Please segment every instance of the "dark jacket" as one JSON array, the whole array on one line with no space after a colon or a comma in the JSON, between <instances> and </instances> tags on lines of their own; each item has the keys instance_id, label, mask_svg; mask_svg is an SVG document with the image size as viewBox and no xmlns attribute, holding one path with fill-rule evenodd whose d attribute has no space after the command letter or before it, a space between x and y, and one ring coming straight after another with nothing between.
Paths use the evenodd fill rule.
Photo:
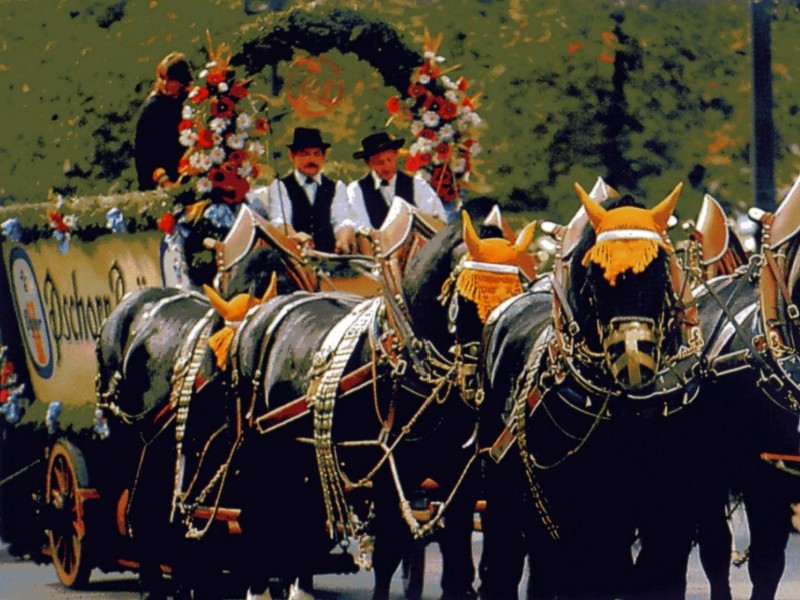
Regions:
<instances>
[{"instance_id":1,"label":"dark jacket","mask_svg":"<svg viewBox=\"0 0 800 600\"><path fill-rule=\"evenodd\" d=\"M367 175L361 178L358 182L361 189L365 204L371 224L374 229L379 229L388 213L389 208L382 194L374 187L374 181L371 170ZM395 196L399 196L415 207L413 179L404 173L397 172L395 186Z\"/></svg>"},{"instance_id":2,"label":"dark jacket","mask_svg":"<svg viewBox=\"0 0 800 600\"><path fill-rule=\"evenodd\" d=\"M181 99L163 95L153 95L145 103L136 126L135 145L134 153L138 182L140 190L149 190L157 187L153 179L153 173L156 168L162 167L171 181L175 181L178 177L177 166L186 149L179 142L178 126L181 120L183 103Z\"/></svg>"},{"instance_id":3,"label":"dark jacket","mask_svg":"<svg viewBox=\"0 0 800 600\"><path fill-rule=\"evenodd\" d=\"M313 206L309 201L305 191L292 172L291 174L281 179L287 190L292 209L292 227L297 231L301 231L311 235L316 249L325 252L334 252L335 242L333 228L331 222L331 207L335 192L335 185L334 181L324 176L321 177L321 184L317 188Z\"/></svg>"}]
</instances>

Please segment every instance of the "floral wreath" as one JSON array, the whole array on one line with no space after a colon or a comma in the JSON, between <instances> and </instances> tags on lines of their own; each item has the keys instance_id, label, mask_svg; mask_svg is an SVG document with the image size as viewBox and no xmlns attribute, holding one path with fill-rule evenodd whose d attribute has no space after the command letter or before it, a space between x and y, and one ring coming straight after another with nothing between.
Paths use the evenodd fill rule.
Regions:
<instances>
[{"instance_id":1,"label":"floral wreath","mask_svg":"<svg viewBox=\"0 0 800 600\"><path fill-rule=\"evenodd\" d=\"M229 64L232 53L226 43L220 44L214 49L207 32L209 61L198 77L205 82L192 88L184 104L179 128L179 141L187 150L177 166L183 185L176 195L176 209L162 216L158 226L169 236L173 236L180 224L195 225L203 218L208 219L215 227L226 230L232 225L239 204L244 201L253 181L262 170L260 162L266 153L265 143L258 139L269 132L270 126L266 114L266 102L260 110L256 108L256 100L262 97L251 94L249 90L250 79L238 80Z\"/></svg>"},{"instance_id":2,"label":"floral wreath","mask_svg":"<svg viewBox=\"0 0 800 600\"><path fill-rule=\"evenodd\" d=\"M433 39L426 28L423 39L424 63L413 72L405 100L393 95L387 102L387 108L391 116L389 120L409 129L415 139L409 149L405 167L408 172L419 172L426 178L443 201L448 202L455 200L459 195L460 190L469 187L470 173L474 172L472 159L480 153L481 148L476 139L477 130L483 123L477 112L477 97L470 97L466 94L468 84L464 76L454 80L446 74L459 67L442 68L445 58L437 54L443 38L441 33Z\"/></svg>"}]
</instances>

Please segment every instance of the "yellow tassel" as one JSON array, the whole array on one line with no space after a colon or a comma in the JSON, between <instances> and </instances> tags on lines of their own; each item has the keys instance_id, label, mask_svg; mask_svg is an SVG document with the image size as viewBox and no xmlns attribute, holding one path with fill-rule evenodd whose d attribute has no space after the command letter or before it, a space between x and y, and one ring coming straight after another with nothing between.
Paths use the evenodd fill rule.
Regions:
<instances>
[{"instance_id":1,"label":"yellow tassel","mask_svg":"<svg viewBox=\"0 0 800 600\"><path fill-rule=\"evenodd\" d=\"M634 240L611 240L598 243L588 250L581 263L585 266L591 261L604 269L604 277L611 286L615 286L617 277L627 270L631 270L635 274L640 273L657 257L659 248L671 251L669 247L664 244L651 240L632 239Z\"/></svg>"},{"instance_id":2,"label":"yellow tassel","mask_svg":"<svg viewBox=\"0 0 800 600\"><path fill-rule=\"evenodd\" d=\"M461 296L477 304L479 319L484 322L493 309L509 298L519 294L523 291L519 275L512 273L495 273L470 269L463 269L456 280L456 288Z\"/></svg>"},{"instance_id":3,"label":"yellow tassel","mask_svg":"<svg viewBox=\"0 0 800 600\"><path fill-rule=\"evenodd\" d=\"M216 357L217 366L223 371L226 371L228 352L234 335L235 329L229 326L225 326L219 331L214 334L210 337L208 342Z\"/></svg>"}]
</instances>

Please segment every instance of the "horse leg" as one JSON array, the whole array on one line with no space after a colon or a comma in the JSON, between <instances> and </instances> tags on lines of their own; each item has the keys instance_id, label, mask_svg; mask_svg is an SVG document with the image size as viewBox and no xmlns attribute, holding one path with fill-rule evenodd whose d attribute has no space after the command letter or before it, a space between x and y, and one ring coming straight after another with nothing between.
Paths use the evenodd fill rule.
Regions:
<instances>
[{"instance_id":1,"label":"horse leg","mask_svg":"<svg viewBox=\"0 0 800 600\"><path fill-rule=\"evenodd\" d=\"M374 527L373 531L375 538L372 560L375 586L373 592L372 600L388 600L391 581L400 564L405 553L410 551L413 545L413 539L410 530L397 509L398 503L396 496L392 498L376 498Z\"/></svg>"},{"instance_id":2,"label":"horse leg","mask_svg":"<svg viewBox=\"0 0 800 600\"><path fill-rule=\"evenodd\" d=\"M443 569L441 578L442 600L468 600L477 596L473 588L475 569L472 554L472 534L474 527L475 493L471 493L471 486L461 490L453 503L448 508L445 518L445 526L439 533L439 544L442 556Z\"/></svg>"},{"instance_id":3,"label":"horse leg","mask_svg":"<svg viewBox=\"0 0 800 600\"><path fill-rule=\"evenodd\" d=\"M751 600L774 600L779 583L785 567L785 550L790 534L789 520L791 511L788 499L779 493L772 496L773 489L763 489L753 490L744 494L745 506L750 532L750 550L748 562L748 570L752 586Z\"/></svg>"},{"instance_id":4,"label":"horse leg","mask_svg":"<svg viewBox=\"0 0 800 600\"><path fill-rule=\"evenodd\" d=\"M517 600L519 584L522 578L526 553L525 540L517 517L523 515L525 507L521 501L523 491L516 486L509 489L505 486L518 482L513 462L515 456L507 456L500 465L488 464L485 473L486 508L481 515L483 538L483 548L479 564L480 584L479 592L481 600ZM534 576L533 564L530 577ZM537 553L540 558L545 556Z\"/></svg>"},{"instance_id":5,"label":"horse leg","mask_svg":"<svg viewBox=\"0 0 800 600\"><path fill-rule=\"evenodd\" d=\"M730 584L730 571L732 540L732 535L728 522L726 512L727 502L723 501L710 503L701 510L698 522L697 535L697 542L701 564L709 583L710 591L710 600L732 600Z\"/></svg>"}]
</instances>

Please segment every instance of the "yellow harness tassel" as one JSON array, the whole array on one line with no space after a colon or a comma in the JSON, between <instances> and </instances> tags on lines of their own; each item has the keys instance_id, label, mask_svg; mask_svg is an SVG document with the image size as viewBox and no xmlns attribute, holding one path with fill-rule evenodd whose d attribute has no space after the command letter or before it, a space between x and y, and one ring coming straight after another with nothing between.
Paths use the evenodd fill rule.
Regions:
<instances>
[{"instance_id":1,"label":"yellow harness tassel","mask_svg":"<svg viewBox=\"0 0 800 600\"><path fill-rule=\"evenodd\" d=\"M473 302L477 305L479 318L484 323L492 310L508 299L521 293L523 290L519 275L515 273L499 273L466 268L461 271L456 281L456 288L462 297Z\"/></svg>"},{"instance_id":2,"label":"yellow harness tassel","mask_svg":"<svg viewBox=\"0 0 800 600\"><path fill-rule=\"evenodd\" d=\"M588 250L581 263L585 266L591 261L604 269L604 277L611 286L615 286L617 277L628 269L635 274L641 273L657 256L660 247L668 251L672 251L666 244L646 239L628 239L626 240L609 240L598 243Z\"/></svg>"},{"instance_id":3,"label":"yellow harness tassel","mask_svg":"<svg viewBox=\"0 0 800 600\"><path fill-rule=\"evenodd\" d=\"M226 371L228 352L235 332L235 328L231 326L226 326L214 334L210 337L208 342L216 357L216 361L217 365L222 371Z\"/></svg>"}]
</instances>

